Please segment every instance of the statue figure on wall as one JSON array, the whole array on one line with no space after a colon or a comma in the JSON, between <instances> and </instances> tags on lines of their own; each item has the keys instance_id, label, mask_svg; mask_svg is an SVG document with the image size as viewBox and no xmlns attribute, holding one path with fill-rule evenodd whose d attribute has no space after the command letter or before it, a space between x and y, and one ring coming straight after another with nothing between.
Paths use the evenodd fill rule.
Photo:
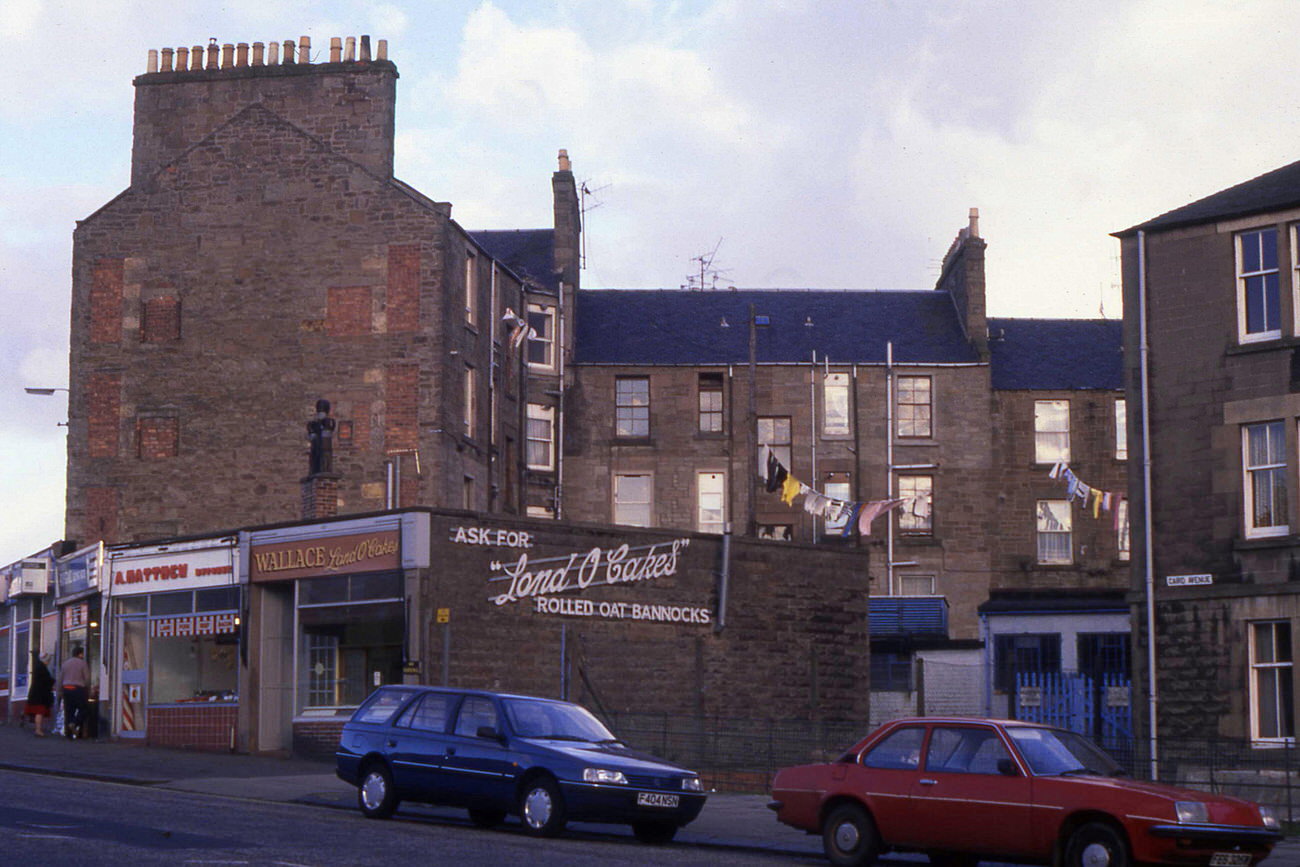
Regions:
<instances>
[{"instance_id":1,"label":"statue figure on wall","mask_svg":"<svg viewBox=\"0 0 1300 867\"><path fill-rule=\"evenodd\" d=\"M310 445L309 476L333 472L332 459L332 442L336 421L330 417L331 403L323 398L316 401L316 414L307 424L308 437Z\"/></svg>"}]
</instances>

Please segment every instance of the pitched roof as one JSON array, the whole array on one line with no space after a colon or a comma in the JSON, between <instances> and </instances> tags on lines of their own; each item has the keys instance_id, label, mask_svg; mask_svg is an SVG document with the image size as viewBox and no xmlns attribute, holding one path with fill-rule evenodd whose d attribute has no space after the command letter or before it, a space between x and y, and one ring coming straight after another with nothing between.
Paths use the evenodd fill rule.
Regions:
<instances>
[{"instance_id":1,"label":"pitched roof","mask_svg":"<svg viewBox=\"0 0 1300 867\"><path fill-rule=\"evenodd\" d=\"M1279 210L1300 206L1300 161L1282 167L1165 213L1145 222L1113 234L1118 237L1134 234L1137 230L1167 229Z\"/></svg>"},{"instance_id":2,"label":"pitched roof","mask_svg":"<svg viewBox=\"0 0 1300 867\"><path fill-rule=\"evenodd\" d=\"M501 262L516 274L554 292L558 290L558 279L554 262L554 231L550 229L534 229L530 230L494 230L469 232L471 238L491 256Z\"/></svg>"},{"instance_id":3,"label":"pitched roof","mask_svg":"<svg viewBox=\"0 0 1300 867\"><path fill-rule=\"evenodd\" d=\"M1123 383L1122 320L1111 320L989 318L988 323L993 389L1010 390L1122 389Z\"/></svg>"},{"instance_id":4,"label":"pitched roof","mask_svg":"<svg viewBox=\"0 0 1300 867\"><path fill-rule=\"evenodd\" d=\"M762 290L726 291L584 289L577 294L576 363L642 365L715 365L748 363L750 305L758 317L768 317L768 325L757 329L756 358L759 363L810 362L814 356L835 363L884 363L887 344L892 341L895 361L929 363L977 363L979 359L964 336L952 299L945 291Z\"/></svg>"}]
</instances>

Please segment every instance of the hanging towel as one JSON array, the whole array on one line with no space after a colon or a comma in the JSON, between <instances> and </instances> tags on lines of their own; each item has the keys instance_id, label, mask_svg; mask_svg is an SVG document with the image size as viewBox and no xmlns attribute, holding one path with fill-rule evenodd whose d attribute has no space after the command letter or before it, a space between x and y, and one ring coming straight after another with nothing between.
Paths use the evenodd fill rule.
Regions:
<instances>
[{"instance_id":1,"label":"hanging towel","mask_svg":"<svg viewBox=\"0 0 1300 867\"><path fill-rule=\"evenodd\" d=\"M800 481L787 473L781 468L784 477L781 486L781 499L787 505L793 505L794 497L801 493L801 489L804 487Z\"/></svg>"},{"instance_id":2,"label":"hanging towel","mask_svg":"<svg viewBox=\"0 0 1300 867\"><path fill-rule=\"evenodd\" d=\"M848 508L845 516L845 523L841 531L841 537L849 537L857 523L862 504L857 502L847 504Z\"/></svg>"},{"instance_id":3,"label":"hanging towel","mask_svg":"<svg viewBox=\"0 0 1300 867\"><path fill-rule=\"evenodd\" d=\"M889 499L868 502L863 504L858 516L859 533L864 536L871 536L871 526L875 518L896 508L904 503L904 499Z\"/></svg>"}]
</instances>

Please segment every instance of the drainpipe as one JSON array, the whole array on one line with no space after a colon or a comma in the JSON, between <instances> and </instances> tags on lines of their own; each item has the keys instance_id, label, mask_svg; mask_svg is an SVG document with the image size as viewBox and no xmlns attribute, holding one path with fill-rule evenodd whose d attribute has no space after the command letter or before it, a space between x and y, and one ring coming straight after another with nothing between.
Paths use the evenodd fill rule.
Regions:
<instances>
[{"instance_id":1,"label":"drainpipe","mask_svg":"<svg viewBox=\"0 0 1300 867\"><path fill-rule=\"evenodd\" d=\"M554 516L557 521L563 518L564 465L565 399L567 390L566 379L566 347L567 331L564 302L565 292L564 284L560 283L557 303L556 330L552 342L558 372L557 425L555 434L556 464L556 479L554 493Z\"/></svg>"},{"instance_id":2,"label":"drainpipe","mask_svg":"<svg viewBox=\"0 0 1300 867\"><path fill-rule=\"evenodd\" d=\"M1153 556L1152 475L1150 426L1150 394L1149 379L1150 353L1147 329L1146 240L1143 229L1137 233L1141 397L1143 458L1142 463L1144 542L1144 584L1146 607L1148 699L1148 731L1150 755L1150 775L1152 780L1158 779L1158 742L1157 725L1158 697L1156 659L1154 572Z\"/></svg>"},{"instance_id":3,"label":"drainpipe","mask_svg":"<svg viewBox=\"0 0 1300 867\"><path fill-rule=\"evenodd\" d=\"M817 385L817 354L814 349L811 354L810 375L810 439L811 461L811 484L814 489L820 491L823 487L818 477L817 456L817 437L818 433L816 395ZM819 542L819 535L817 518L814 514L811 519L812 529L812 540L815 545Z\"/></svg>"},{"instance_id":4,"label":"drainpipe","mask_svg":"<svg viewBox=\"0 0 1300 867\"><path fill-rule=\"evenodd\" d=\"M893 453L894 440L893 359L893 346L891 340L886 347L886 431L887 435L886 446L887 486L886 498L891 499L895 497L895 473ZM891 516L886 513L887 541L887 572L886 595L894 596L894 522Z\"/></svg>"}]
</instances>

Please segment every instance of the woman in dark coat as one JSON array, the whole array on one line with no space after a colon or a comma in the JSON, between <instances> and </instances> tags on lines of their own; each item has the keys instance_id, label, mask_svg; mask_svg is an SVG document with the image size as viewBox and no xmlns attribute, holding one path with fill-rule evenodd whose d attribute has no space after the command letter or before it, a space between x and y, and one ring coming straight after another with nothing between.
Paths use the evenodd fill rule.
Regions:
<instances>
[{"instance_id":1,"label":"woman in dark coat","mask_svg":"<svg viewBox=\"0 0 1300 867\"><path fill-rule=\"evenodd\" d=\"M34 718L35 736L40 737L46 736L44 729L44 719L51 714L54 698L53 694L54 678L46 663L48 656L43 657L36 651L32 651L32 669L24 715Z\"/></svg>"}]
</instances>

